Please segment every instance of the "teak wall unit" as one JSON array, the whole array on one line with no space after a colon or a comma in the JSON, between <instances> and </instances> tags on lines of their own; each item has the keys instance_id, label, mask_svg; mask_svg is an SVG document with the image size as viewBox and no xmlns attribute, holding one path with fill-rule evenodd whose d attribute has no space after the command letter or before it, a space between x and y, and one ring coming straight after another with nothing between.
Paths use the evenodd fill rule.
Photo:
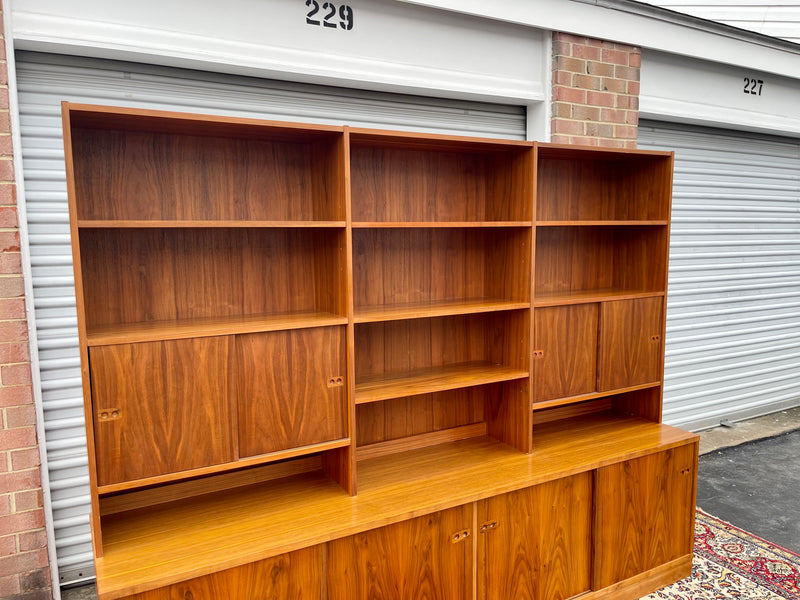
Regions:
<instances>
[{"instance_id":1,"label":"teak wall unit","mask_svg":"<svg viewBox=\"0 0 800 600\"><path fill-rule=\"evenodd\" d=\"M698 436L660 424L672 157L670 153L610 150L249 120L64 103L63 116L90 472L93 538L99 595L102 599L249 598L355 599L378 598L504 599L635 598L690 573Z\"/></svg>"}]
</instances>

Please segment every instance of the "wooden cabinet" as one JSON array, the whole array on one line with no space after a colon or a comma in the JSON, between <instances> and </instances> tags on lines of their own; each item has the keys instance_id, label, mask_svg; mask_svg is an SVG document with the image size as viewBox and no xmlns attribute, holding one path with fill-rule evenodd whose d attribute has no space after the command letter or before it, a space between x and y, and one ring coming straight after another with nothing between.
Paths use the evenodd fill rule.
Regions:
<instances>
[{"instance_id":1,"label":"wooden cabinet","mask_svg":"<svg viewBox=\"0 0 800 600\"><path fill-rule=\"evenodd\" d=\"M534 332L534 403L557 399L578 398L645 385L658 385L661 377L661 362L663 354L663 297L645 297L630 299L537 308L534 313L536 325Z\"/></svg>"},{"instance_id":2,"label":"wooden cabinet","mask_svg":"<svg viewBox=\"0 0 800 600\"><path fill-rule=\"evenodd\" d=\"M324 600L323 573L323 547L315 546L196 578L166 587L130 596L128 600L212 600L216 599L235 600L269 599L316 600Z\"/></svg>"},{"instance_id":3,"label":"wooden cabinet","mask_svg":"<svg viewBox=\"0 0 800 600\"><path fill-rule=\"evenodd\" d=\"M598 391L604 391L650 383L656 383L660 380L661 364L663 353L662 333L663 323L663 301L661 297L606 302L601 303L598 351L599 358L598 377Z\"/></svg>"},{"instance_id":4,"label":"wooden cabinet","mask_svg":"<svg viewBox=\"0 0 800 600\"><path fill-rule=\"evenodd\" d=\"M231 428L232 355L231 340L228 336L100 346L91 348L94 422L98 485L104 486L233 461L234 452Z\"/></svg>"},{"instance_id":5,"label":"wooden cabinet","mask_svg":"<svg viewBox=\"0 0 800 600\"><path fill-rule=\"evenodd\" d=\"M657 538L684 534L692 499L673 490L674 513L649 489L675 490L683 471L639 465L695 442L694 436L660 424L663 344L672 157L670 153L610 150L93 106L64 103L63 120L89 460L93 539L99 595L103 598L242 597L247 587L266 597L327 598L523 598L562 599L610 584L637 592L667 581L679 572L658 570L678 552L634 549L622 567L598 550L617 544L651 544L649 525L631 506L642 505L661 524ZM615 504L600 488L619 485L633 500ZM640 473L611 484L617 465Z\"/></svg>"},{"instance_id":6,"label":"wooden cabinet","mask_svg":"<svg viewBox=\"0 0 800 600\"><path fill-rule=\"evenodd\" d=\"M236 336L236 362L239 452L242 457L253 456L345 438L347 421L346 399L345 336L344 326L329 327L249 334Z\"/></svg>"},{"instance_id":7,"label":"wooden cabinet","mask_svg":"<svg viewBox=\"0 0 800 600\"><path fill-rule=\"evenodd\" d=\"M595 588L600 589L691 554L693 546L694 511L686 509L693 506L696 495L697 446L685 445L673 449L626 461L598 469L596 487L597 523Z\"/></svg>"},{"instance_id":8,"label":"wooden cabinet","mask_svg":"<svg viewBox=\"0 0 800 600\"><path fill-rule=\"evenodd\" d=\"M472 506L468 505L431 514L333 541L328 544L327 563L328 600L362 600L366 599L403 600L410 598L424 598L432 600L444 600L472 597Z\"/></svg>"},{"instance_id":9,"label":"wooden cabinet","mask_svg":"<svg viewBox=\"0 0 800 600\"><path fill-rule=\"evenodd\" d=\"M592 473L585 472L580 474L490 498L478 503L477 574L478 599L505 600L511 598L522 600L562 600L591 590L592 526Z\"/></svg>"},{"instance_id":10,"label":"wooden cabinet","mask_svg":"<svg viewBox=\"0 0 800 600\"><path fill-rule=\"evenodd\" d=\"M593 393L597 388L597 345L598 309L597 304L578 304L574 305L543 307L534 310L535 325L534 330L534 402L538 402Z\"/></svg>"}]
</instances>

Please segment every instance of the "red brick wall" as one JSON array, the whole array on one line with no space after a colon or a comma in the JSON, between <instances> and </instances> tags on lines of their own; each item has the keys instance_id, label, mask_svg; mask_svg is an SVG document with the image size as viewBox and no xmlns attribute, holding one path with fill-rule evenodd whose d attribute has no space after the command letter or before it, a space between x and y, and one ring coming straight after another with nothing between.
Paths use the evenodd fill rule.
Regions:
<instances>
[{"instance_id":1,"label":"red brick wall","mask_svg":"<svg viewBox=\"0 0 800 600\"><path fill-rule=\"evenodd\" d=\"M31 372L17 214L9 106L8 74L5 43L2 33L2 4L0 0L0 598L12 600L44 600L52 597L42 496L39 453L31 380Z\"/></svg>"},{"instance_id":2,"label":"red brick wall","mask_svg":"<svg viewBox=\"0 0 800 600\"><path fill-rule=\"evenodd\" d=\"M601 146L635 148L637 136L641 55L640 48L561 33L553 33L552 109L551 142Z\"/></svg>"}]
</instances>

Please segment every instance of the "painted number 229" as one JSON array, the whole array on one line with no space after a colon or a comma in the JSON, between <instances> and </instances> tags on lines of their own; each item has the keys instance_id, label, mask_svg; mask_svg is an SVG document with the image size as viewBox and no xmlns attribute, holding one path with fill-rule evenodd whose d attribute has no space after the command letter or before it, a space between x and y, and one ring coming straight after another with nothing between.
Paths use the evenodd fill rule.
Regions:
<instances>
[{"instance_id":1,"label":"painted number 229","mask_svg":"<svg viewBox=\"0 0 800 600\"><path fill-rule=\"evenodd\" d=\"M317 0L306 0L305 5L309 10L306 15L306 24L311 25L334 29L339 28L348 31L352 30L354 25L354 18L353 9L347 5L342 5L337 8L335 4L331 2L324 2L321 6Z\"/></svg>"},{"instance_id":2,"label":"painted number 229","mask_svg":"<svg viewBox=\"0 0 800 600\"><path fill-rule=\"evenodd\" d=\"M764 82L763 80L746 77L743 78L744 84L743 93L751 95L756 95L761 96Z\"/></svg>"}]
</instances>

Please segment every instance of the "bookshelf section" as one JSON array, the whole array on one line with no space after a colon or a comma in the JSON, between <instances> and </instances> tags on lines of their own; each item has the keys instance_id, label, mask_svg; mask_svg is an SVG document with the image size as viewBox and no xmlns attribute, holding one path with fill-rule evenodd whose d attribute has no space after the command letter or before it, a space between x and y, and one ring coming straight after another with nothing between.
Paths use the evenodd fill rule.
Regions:
<instances>
[{"instance_id":1,"label":"bookshelf section","mask_svg":"<svg viewBox=\"0 0 800 600\"><path fill-rule=\"evenodd\" d=\"M113 335L116 326L120 332L164 329L191 333L194 327L219 326L227 322L229 327L258 320L278 322L306 319L309 326L338 317L347 318L345 279L345 229L283 228L211 228L92 228L79 231L88 336Z\"/></svg>"},{"instance_id":2,"label":"bookshelf section","mask_svg":"<svg viewBox=\"0 0 800 600\"><path fill-rule=\"evenodd\" d=\"M530 305L531 227L506 229L434 228L353 229L353 291L354 313L356 320L366 320L364 315L373 315L379 319L406 312L431 315L504 308Z\"/></svg>"},{"instance_id":3,"label":"bookshelf section","mask_svg":"<svg viewBox=\"0 0 800 600\"><path fill-rule=\"evenodd\" d=\"M536 227L536 263L535 302L537 306L594 301L622 296L638 296L664 293L666 288L666 264L668 248L668 226L615 226L580 226Z\"/></svg>"},{"instance_id":4,"label":"bookshelf section","mask_svg":"<svg viewBox=\"0 0 800 600\"><path fill-rule=\"evenodd\" d=\"M530 144L524 143L455 140L441 136L422 138L412 135L350 130L350 164L354 227L364 223L453 223L476 224L530 223L532 219L533 152Z\"/></svg>"},{"instance_id":5,"label":"bookshelf section","mask_svg":"<svg viewBox=\"0 0 800 600\"><path fill-rule=\"evenodd\" d=\"M582 411L581 406L613 394L618 398L639 393L637 404L649 404L631 409L633 413L660 421L660 391L661 387L671 191L672 155L665 153L628 151L599 151L595 149L551 145L537 147L537 177L533 352L533 410L542 411L541 418L567 410Z\"/></svg>"},{"instance_id":6,"label":"bookshelf section","mask_svg":"<svg viewBox=\"0 0 800 600\"><path fill-rule=\"evenodd\" d=\"M113 111L86 107L70 110L71 138L75 191L79 199L76 217L81 220L146 221L345 221L344 183L341 176L344 160L344 144L341 128L318 126L314 128L235 119L223 122L185 114L146 114L142 111L119 109Z\"/></svg>"},{"instance_id":7,"label":"bookshelf section","mask_svg":"<svg viewBox=\"0 0 800 600\"><path fill-rule=\"evenodd\" d=\"M537 147L537 208L536 219L538 225L550 223L633 222L666 224L670 215L670 193L672 181L672 158L666 153L657 154L628 151L602 150L553 145L545 146Z\"/></svg>"}]
</instances>

